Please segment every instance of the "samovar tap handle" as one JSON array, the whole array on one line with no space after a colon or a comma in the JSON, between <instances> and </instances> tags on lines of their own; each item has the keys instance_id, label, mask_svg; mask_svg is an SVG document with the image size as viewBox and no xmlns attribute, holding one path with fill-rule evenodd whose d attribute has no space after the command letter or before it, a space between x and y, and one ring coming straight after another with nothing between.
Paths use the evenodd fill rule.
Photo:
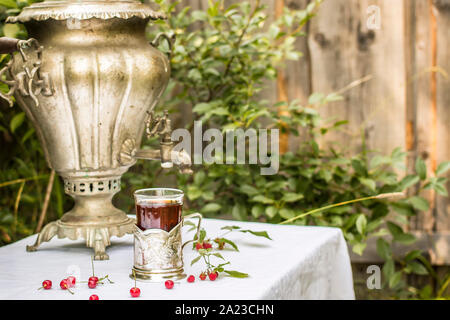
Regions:
<instances>
[{"instance_id":1,"label":"samovar tap handle","mask_svg":"<svg viewBox=\"0 0 450 320\"><path fill-rule=\"evenodd\" d=\"M190 155L185 150L179 151L173 150L174 146L174 143L171 139L172 130L170 117L167 110L165 110L163 116L155 116L153 112L149 112L145 121L147 138L151 138L157 135L161 136L160 148L159 150L149 149L138 149L134 139L128 139L123 142L118 161L123 165L133 165L136 159L153 160L160 160L162 168L172 168L174 164L178 166L181 173L187 174L191 174L193 173L190 167L192 163Z\"/></svg>"}]
</instances>

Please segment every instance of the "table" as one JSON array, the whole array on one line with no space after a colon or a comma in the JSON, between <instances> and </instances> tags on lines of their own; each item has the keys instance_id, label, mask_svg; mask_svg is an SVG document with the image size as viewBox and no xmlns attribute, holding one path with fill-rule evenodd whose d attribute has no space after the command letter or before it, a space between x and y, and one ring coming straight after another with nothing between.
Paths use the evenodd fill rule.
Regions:
<instances>
[{"instance_id":1,"label":"table","mask_svg":"<svg viewBox=\"0 0 450 320\"><path fill-rule=\"evenodd\" d=\"M273 240L237 232L227 236L238 245L240 252L236 252L229 249L221 251L222 255L231 262L229 270L236 270L250 274L250 278L238 279L222 275L214 282L208 280L200 281L197 277L204 266L199 262L190 267L190 261L197 255L190 245L184 249L185 273L196 275L196 281L192 283L182 280L171 290L166 289L162 283L137 283L142 292L140 299L234 300L251 299L354 299L352 273L347 247L340 228L309 227L204 219L203 226L211 238L220 235L225 231L219 229L227 225L234 225L257 231L266 230ZM38 251L30 253L25 251L25 246L34 242L36 234L20 241L0 248L0 299L88 299L91 294L96 294L102 299L132 299L128 291L135 283L128 277L132 266L133 242L132 234L120 238L112 237L112 245L107 250L111 260L105 261L94 261L96 276L108 275L116 283L102 285L90 290L85 283L79 283L74 290L74 295L59 288L59 282L72 273L79 279L86 280L91 274L91 258L92 250L85 247L83 240L75 241L54 238L50 242L42 244ZM45 279L53 280L52 290L37 290ZM194 232L187 225L183 233L183 240L192 239Z\"/></svg>"}]
</instances>

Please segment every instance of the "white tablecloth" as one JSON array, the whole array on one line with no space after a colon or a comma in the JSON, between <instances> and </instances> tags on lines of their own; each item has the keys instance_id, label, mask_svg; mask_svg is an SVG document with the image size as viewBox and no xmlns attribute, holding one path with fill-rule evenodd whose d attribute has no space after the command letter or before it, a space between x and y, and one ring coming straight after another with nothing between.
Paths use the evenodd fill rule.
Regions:
<instances>
[{"instance_id":1,"label":"white tablecloth","mask_svg":"<svg viewBox=\"0 0 450 320\"><path fill-rule=\"evenodd\" d=\"M197 276L202 270L202 263L198 262L191 267L190 262L196 255L191 246L187 246L184 250L185 272L196 276L196 283L187 283L185 279L176 284L173 290L166 289L162 283L137 283L141 291L141 299L186 299L190 300L267 299L354 299L354 294L351 268L347 247L340 229L319 227L285 226L257 223L204 219L203 225L210 238L224 233L220 228L226 225L235 225L257 231L266 230L274 241L238 232L227 235L239 246L240 252L224 249L221 254L232 262L228 269L249 273L250 278L238 279L222 275L215 281L200 281ZM41 245L37 252L25 252L25 245L34 243L35 235L12 244L0 248L0 299L88 299L91 294L96 294L102 299L132 299L128 291L135 283L129 278L132 262L132 235L112 239L112 245L107 250L111 260L105 261L95 261L96 276L108 275L116 283L102 285L90 290L85 283L77 284L73 295L60 289L59 281L74 272L80 272L80 278L85 281L91 274L91 258L92 250L85 247L82 241L73 241L55 238ZM45 279L53 280L53 290L37 290ZM192 239L193 232L187 233L188 227L184 227L183 240Z\"/></svg>"}]
</instances>

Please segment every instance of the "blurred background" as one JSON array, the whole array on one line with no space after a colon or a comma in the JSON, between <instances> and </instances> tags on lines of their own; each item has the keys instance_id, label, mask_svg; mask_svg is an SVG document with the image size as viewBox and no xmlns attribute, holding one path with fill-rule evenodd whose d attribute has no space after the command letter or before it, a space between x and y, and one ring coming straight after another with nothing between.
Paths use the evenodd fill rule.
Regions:
<instances>
[{"instance_id":1,"label":"blurred background","mask_svg":"<svg viewBox=\"0 0 450 320\"><path fill-rule=\"evenodd\" d=\"M450 0L262 0L258 1L158 0L151 3L168 14L169 20L149 24L147 38L151 39L160 31L176 34L177 38L172 57L172 80L158 108L171 110L175 127L191 128L193 120L202 120L204 126L226 129L279 128L282 132L280 139L280 173L275 176L260 176L258 165L231 166L215 164L194 167L194 176L188 177L162 170L158 163L140 162L123 179L121 193L115 197L116 206L128 212L133 212L132 191L142 187L172 185L183 189L187 196L186 211L199 211L209 217L279 223L312 209L339 202L388 192L406 192L407 198L398 200L375 200L322 212L294 221L299 225L321 225L341 228L351 250L357 298L448 298L450 250L450 204L447 194L450 161L450 50ZM17 105L10 109L5 101L0 103L0 245L7 244L39 231L45 223L57 219L72 206L72 200L64 194L62 182L48 167L33 128ZM6 16L17 14L33 1L0 0L1 35L27 39L25 27L5 23ZM374 264L380 265L383 275L383 290L368 290L366 268ZM0 61L3 67L10 57L2 54ZM7 87L1 83L1 90L7 92ZM162 44L160 50L169 50Z\"/></svg>"}]
</instances>

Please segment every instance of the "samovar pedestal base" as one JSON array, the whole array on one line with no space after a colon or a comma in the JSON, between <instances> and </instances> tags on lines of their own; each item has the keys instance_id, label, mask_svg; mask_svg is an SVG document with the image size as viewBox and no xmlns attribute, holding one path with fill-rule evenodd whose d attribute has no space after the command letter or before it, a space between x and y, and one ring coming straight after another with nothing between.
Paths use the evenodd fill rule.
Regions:
<instances>
[{"instance_id":1,"label":"samovar pedestal base","mask_svg":"<svg viewBox=\"0 0 450 320\"><path fill-rule=\"evenodd\" d=\"M87 247L94 248L94 260L108 260L109 256L106 252L106 247L111 244L110 239L111 236L116 236L121 237L129 233L133 233L133 227L135 224L135 219L129 218L118 224L97 226L85 225L77 225L65 223L60 220L47 224L38 235L36 242L32 245L28 245L25 249L29 252L36 251L41 243L50 241L55 235L59 238L68 238L72 240L85 239Z\"/></svg>"},{"instance_id":2,"label":"samovar pedestal base","mask_svg":"<svg viewBox=\"0 0 450 320\"><path fill-rule=\"evenodd\" d=\"M136 276L136 281L147 282L163 282L167 280L174 280L174 281L183 279L187 277L182 267L177 269L163 270L158 270L148 271L133 267L130 276L133 280Z\"/></svg>"}]
</instances>

